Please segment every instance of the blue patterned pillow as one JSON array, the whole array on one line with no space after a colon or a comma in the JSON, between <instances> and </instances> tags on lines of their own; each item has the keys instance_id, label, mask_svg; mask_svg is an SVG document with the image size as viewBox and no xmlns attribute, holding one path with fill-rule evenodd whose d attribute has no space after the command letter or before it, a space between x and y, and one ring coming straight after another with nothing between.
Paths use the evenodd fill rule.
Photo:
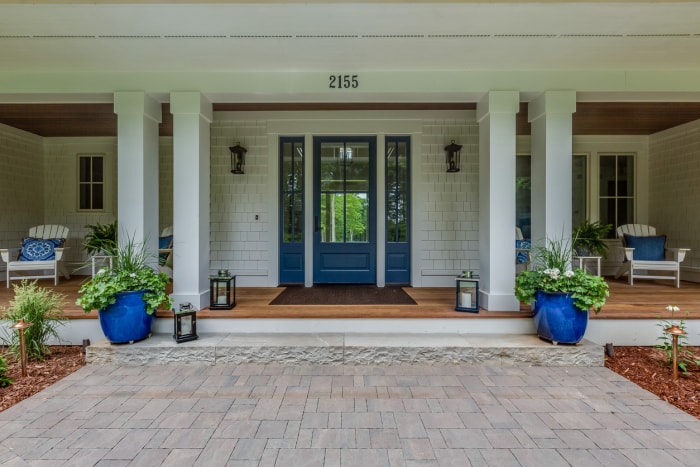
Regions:
<instances>
[{"instance_id":1,"label":"blue patterned pillow","mask_svg":"<svg viewBox=\"0 0 700 467\"><path fill-rule=\"evenodd\" d=\"M634 260L640 260L661 261L665 260L665 249L666 237L665 235L655 236L635 236L624 234L624 238L625 246L629 248L634 248L633 257Z\"/></svg>"},{"instance_id":2,"label":"blue patterned pillow","mask_svg":"<svg viewBox=\"0 0 700 467\"><path fill-rule=\"evenodd\" d=\"M43 239L25 238L22 247L19 257L19 261L42 261L55 259L55 248L60 247L64 241L60 239Z\"/></svg>"},{"instance_id":3,"label":"blue patterned pillow","mask_svg":"<svg viewBox=\"0 0 700 467\"><path fill-rule=\"evenodd\" d=\"M522 240L516 240L516 249L523 250L531 250L531 242L527 238ZM528 256L527 252L523 251L516 251L516 263L521 264L528 262Z\"/></svg>"}]
</instances>

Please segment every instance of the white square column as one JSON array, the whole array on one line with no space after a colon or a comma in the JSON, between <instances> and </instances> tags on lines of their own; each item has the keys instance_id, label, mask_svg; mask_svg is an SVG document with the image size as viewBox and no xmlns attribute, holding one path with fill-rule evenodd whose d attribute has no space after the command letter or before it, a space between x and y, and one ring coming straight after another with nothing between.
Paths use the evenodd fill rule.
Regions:
<instances>
[{"instance_id":1,"label":"white square column","mask_svg":"<svg viewBox=\"0 0 700 467\"><path fill-rule=\"evenodd\" d=\"M572 115L576 109L576 91L566 90L564 91L547 91L530 102L528 119L531 123L532 203L532 240L534 245L544 245L546 240L562 239L566 242L570 239L572 227Z\"/></svg>"},{"instance_id":2,"label":"white square column","mask_svg":"<svg viewBox=\"0 0 700 467\"><path fill-rule=\"evenodd\" d=\"M159 214L158 179L159 124L162 117L160 104L143 92L124 91L114 93L114 111L117 115L118 125L118 203L117 216L119 228L119 243L124 244L129 236L137 242L145 242L148 251L152 254L155 264L157 260L159 228L158 224Z\"/></svg>"},{"instance_id":3,"label":"white square column","mask_svg":"<svg viewBox=\"0 0 700 467\"><path fill-rule=\"evenodd\" d=\"M198 92L172 92L170 96L170 110L173 116L173 259L173 309L178 309L180 303L191 302L198 310L209 305L210 221L210 125L213 119L212 104Z\"/></svg>"},{"instance_id":4,"label":"white square column","mask_svg":"<svg viewBox=\"0 0 700 467\"><path fill-rule=\"evenodd\" d=\"M519 309L519 303L514 295L515 275L515 201L516 115L519 110L519 93L515 91L490 91L477 103L477 120L479 124L479 208L480 306L488 310L514 311Z\"/></svg>"}]
</instances>

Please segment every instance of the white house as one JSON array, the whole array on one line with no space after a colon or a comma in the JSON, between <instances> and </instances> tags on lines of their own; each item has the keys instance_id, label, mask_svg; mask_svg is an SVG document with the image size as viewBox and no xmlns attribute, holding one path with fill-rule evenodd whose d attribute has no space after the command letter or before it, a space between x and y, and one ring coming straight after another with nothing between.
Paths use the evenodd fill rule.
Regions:
<instances>
[{"instance_id":1,"label":"white house","mask_svg":"<svg viewBox=\"0 0 700 467\"><path fill-rule=\"evenodd\" d=\"M700 268L700 104L700 4L693 2L401 2L247 2L140 3L0 2L0 245L15 245L33 224L64 224L71 228L69 260L77 264L86 259L80 247L87 223L119 221L121 228L149 241L153 251L161 228L174 226L174 295L176 302L208 303L208 275L219 269L231 269L245 286L330 282L408 283L415 287L454 285L453 276L466 269L480 273L482 306L493 311L518 309L513 293L516 224L535 240L569 234L573 224L585 218L619 224L634 222L653 224L676 245L693 249L684 262L684 279L695 279ZM459 171L448 171L445 146L461 145ZM246 149L242 174L232 174L231 150L235 145ZM516 181L531 181L531 197L518 191Z\"/></svg>"}]
</instances>

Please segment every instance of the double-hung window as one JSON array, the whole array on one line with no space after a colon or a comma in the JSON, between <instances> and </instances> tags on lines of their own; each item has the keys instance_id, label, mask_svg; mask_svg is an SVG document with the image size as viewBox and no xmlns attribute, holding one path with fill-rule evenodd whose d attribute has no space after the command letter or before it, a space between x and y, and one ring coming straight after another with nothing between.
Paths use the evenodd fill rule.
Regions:
<instances>
[{"instance_id":1,"label":"double-hung window","mask_svg":"<svg viewBox=\"0 0 700 467\"><path fill-rule=\"evenodd\" d=\"M80 211L100 210L104 210L104 186L105 182L104 171L104 155L78 155L78 205Z\"/></svg>"},{"instance_id":2,"label":"double-hung window","mask_svg":"<svg viewBox=\"0 0 700 467\"><path fill-rule=\"evenodd\" d=\"M610 235L614 235L615 230L618 226L630 223L634 223L635 217L634 155L630 154L599 154L599 219L602 224L612 224L613 228Z\"/></svg>"}]
</instances>

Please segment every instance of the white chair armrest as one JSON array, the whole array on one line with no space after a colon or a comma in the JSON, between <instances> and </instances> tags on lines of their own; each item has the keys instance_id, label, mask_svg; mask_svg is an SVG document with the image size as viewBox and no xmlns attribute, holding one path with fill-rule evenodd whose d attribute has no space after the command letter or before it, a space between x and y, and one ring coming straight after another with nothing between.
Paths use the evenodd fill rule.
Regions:
<instances>
[{"instance_id":1,"label":"white chair armrest","mask_svg":"<svg viewBox=\"0 0 700 467\"><path fill-rule=\"evenodd\" d=\"M60 261L64 252L65 248L54 248L55 256L56 261Z\"/></svg>"},{"instance_id":2,"label":"white chair armrest","mask_svg":"<svg viewBox=\"0 0 700 467\"><path fill-rule=\"evenodd\" d=\"M691 249L683 248L666 248L666 257L667 259L675 261L679 263L683 261L687 252Z\"/></svg>"},{"instance_id":3,"label":"white chair armrest","mask_svg":"<svg viewBox=\"0 0 700 467\"><path fill-rule=\"evenodd\" d=\"M635 248L632 248L624 247L625 257L627 261L632 261L633 259L633 253Z\"/></svg>"},{"instance_id":4,"label":"white chair armrest","mask_svg":"<svg viewBox=\"0 0 700 467\"><path fill-rule=\"evenodd\" d=\"M8 263L16 260L21 250L21 248L11 248L7 249L0 249L0 255L5 263Z\"/></svg>"}]
</instances>

